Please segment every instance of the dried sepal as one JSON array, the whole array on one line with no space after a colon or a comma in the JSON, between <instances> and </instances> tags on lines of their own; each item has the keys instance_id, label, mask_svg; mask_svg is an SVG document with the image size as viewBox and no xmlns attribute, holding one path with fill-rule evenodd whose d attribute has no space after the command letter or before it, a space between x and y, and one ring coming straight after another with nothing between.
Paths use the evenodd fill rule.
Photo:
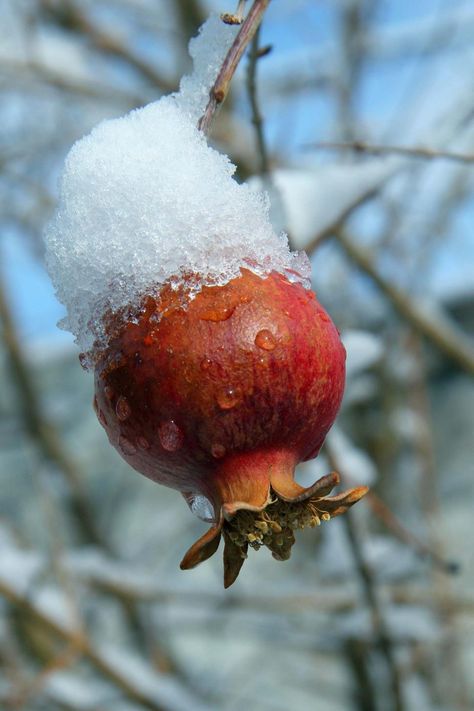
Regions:
<instances>
[{"instance_id":1,"label":"dried sepal","mask_svg":"<svg viewBox=\"0 0 474 711\"><path fill-rule=\"evenodd\" d=\"M228 513L223 505L219 523L211 527L188 551L181 564L181 568L191 568L210 557L217 550L222 533L224 539L224 584L226 588L233 584L238 576L250 547L258 550L264 546L270 550L274 559L281 561L289 560L295 540L295 530L313 527L344 513L367 493L368 487L363 486L350 489L333 496L328 495L340 481L339 475L334 471L316 481L311 487L304 488L299 485L289 476L276 477L276 490L273 477L271 495L267 505L257 510L252 506L247 507L241 504L239 510Z\"/></svg>"}]
</instances>

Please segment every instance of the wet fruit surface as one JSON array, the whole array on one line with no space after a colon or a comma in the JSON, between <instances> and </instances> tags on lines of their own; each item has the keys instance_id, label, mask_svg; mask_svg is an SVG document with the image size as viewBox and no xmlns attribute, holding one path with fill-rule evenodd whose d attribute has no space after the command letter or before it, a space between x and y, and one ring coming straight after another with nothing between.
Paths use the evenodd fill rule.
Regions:
<instances>
[{"instance_id":1,"label":"wet fruit surface","mask_svg":"<svg viewBox=\"0 0 474 711\"><path fill-rule=\"evenodd\" d=\"M147 297L134 319L119 314L108 319L109 345L98 362L95 369L96 407L112 444L136 470L156 481L181 491L190 502L202 497L209 501L216 522L241 510L261 510L269 503L271 488L290 500L302 490L293 480L295 464L316 455L339 409L344 386L345 353L335 326L312 294L299 283L292 283L277 272L263 278L243 269L242 276L219 287L204 287L193 299L185 288L166 287L155 297Z\"/></svg>"}]
</instances>

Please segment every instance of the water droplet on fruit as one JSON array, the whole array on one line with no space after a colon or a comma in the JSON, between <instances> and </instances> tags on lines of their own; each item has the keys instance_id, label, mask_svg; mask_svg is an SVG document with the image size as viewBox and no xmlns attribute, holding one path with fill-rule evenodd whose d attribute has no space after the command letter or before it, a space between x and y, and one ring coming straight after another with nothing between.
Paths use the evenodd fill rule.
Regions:
<instances>
[{"instance_id":1,"label":"water droplet on fruit","mask_svg":"<svg viewBox=\"0 0 474 711\"><path fill-rule=\"evenodd\" d=\"M88 370L91 367L92 363L91 359L87 353L81 352L78 357L81 366L84 370Z\"/></svg>"},{"instance_id":2,"label":"water droplet on fruit","mask_svg":"<svg viewBox=\"0 0 474 711\"><path fill-rule=\"evenodd\" d=\"M276 345L276 341L272 333L268 329L263 329L256 334L255 340L255 344L260 348L267 351L271 351L275 349Z\"/></svg>"},{"instance_id":3,"label":"water droplet on fruit","mask_svg":"<svg viewBox=\"0 0 474 711\"><path fill-rule=\"evenodd\" d=\"M224 446L222 444L218 443L214 443L211 447L211 453L213 457L217 459L221 458L226 454L226 450Z\"/></svg>"},{"instance_id":4,"label":"water droplet on fruit","mask_svg":"<svg viewBox=\"0 0 474 711\"><path fill-rule=\"evenodd\" d=\"M131 413L131 409L127 400L124 396L120 396L117 401L116 406L116 415L120 421L125 421L129 417Z\"/></svg>"},{"instance_id":5,"label":"water droplet on fruit","mask_svg":"<svg viewBox=\"0 0 474 711\"><path fill-rule=\"evenodd\" d=\"M208 522L213 521L214 517L214 512L211 504L207 498L199 494L191 494L186 496L189 507L192 513L202 520Z\"/></svg>"},{"instance_id":6,"label":"water droplet on fruit","mask_svg":"<svg viewBox=\"0 0 474 711\"><path fill-rule=\"evenodd\" d=\"M208 358L204 358L206 359L203 359L200 366L202 371L207 371L211 368L212 364L212 361Z\"/></svg>"},{"instance_id":7,"label":"water droplet on fruit","mask_svg":"<svg viewBox=\"0 0 474 711\"><path fill-rule=\"evenodd\" d=\"M137 443L138 447L144 450L148 450L150 448L150 444L148 440L144 437L140 435L137 439Z\"/></svg>"},{"instance_id":8,"label":"water droplet on fruit","mask_svg":"<svg viewBox=\"0 0 474 711\"><path fill-rule=\"evenodd\" d=\"M230 409L236 406L239 402L241 398L240 390L231 387L227 387L219 392L217 396L217 400L220 407L225 410Z\"/></svg>"},{"instance_id":9,"label":"water droplet on fruit","mask_svg":"<svg viewBox=\"0 0 474 711\"><path fill-rule=\"evenodd\" d=\"M104 393L106 397L108 400L112 400L114 396L114 392L113 388L109 385L106 385L104 388Z\"/></svg>"},{"instance_id":10,"label":"water droplet on fruit","mask_svg":"<svg viewBox=\"0 0 474 711\"><path fill-rule=\"evenodd\" d=\"M199 318L205 321L219 322L227 320L231 317L235 309L235 304L234 306L209 309L200 313Z\"/></svg>"},{"instance_id":11,"label":"water droplet on fruit","mask_svg":"<svg viewBox=\"0 0 474 711\"><path fill-rule=\"evenodd\" d=\"M157 339L157 335L155 331L152 331L146 335L143 340L143 345L147 347L152 346L155 342Z\"/></svg>"},{"instance_id":12,"label":"water droplet on fruit","mask_svg":"<svg viewBox=\"0 0 474 711\"><path fill-rule=\"evenodd\" d=\"M172 420L161 423L158 430L159 437L162 448L169 452L174 452L181 448L184 440L184 436L182 431L174 421Z\"/></svg>"},{"instance_id":13,"label":"water droplet on fruit","mask_svg":"<svg viewBox=\"0 0 474 711\"><path fill-rule=\"evenodd\" d=\"M134 444L124 436L120 436L119 441L119 446L121 450L124 455L132 455L136 453L136 448Z\"/></svg>"}]
</instances>

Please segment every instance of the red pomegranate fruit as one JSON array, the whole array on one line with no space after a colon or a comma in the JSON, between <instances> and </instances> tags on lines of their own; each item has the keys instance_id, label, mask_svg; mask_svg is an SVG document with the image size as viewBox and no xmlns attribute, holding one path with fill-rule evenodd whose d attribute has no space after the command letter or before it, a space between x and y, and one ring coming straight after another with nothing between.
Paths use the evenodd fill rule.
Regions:
<instances>
[{"instance_id":1,"label":"red pomegranate fruit","mask_svg":"<svg viewBox=\"0 0 474 711\"><path fill-rule=\"evenodd\" d=\"M340 479L333 472L306 489L294 482L294 466L317 455L338 411L343 393L345 372L345 351L334 324L316 299L313 292L275 272L263 278L246 269L240 276L221 286L204 287L195 295L190 286L165 286L154 296L147 296L135 314L130 309L107 319L108 345L97 360L95 371L95 409L112 445L131 466L149 478L180 491L194 510L203 502L208 504L209 513L200 516L212 522L211 528L187 552L180 567L190 569L213 554L224 536L224 586L234 583L250 547L267 546L278 561L289 558L295 529L314 525L342 513L367 492L363 486L332 497L328 495Z\"/></svg>"}]
</instances>

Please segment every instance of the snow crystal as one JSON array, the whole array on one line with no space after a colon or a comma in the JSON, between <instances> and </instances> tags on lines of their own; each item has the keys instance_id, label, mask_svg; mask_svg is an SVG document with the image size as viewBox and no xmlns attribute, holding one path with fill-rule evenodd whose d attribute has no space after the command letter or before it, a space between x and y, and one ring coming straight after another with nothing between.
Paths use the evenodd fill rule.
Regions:
<instances>
[{"instance_id":1,"label":"snow crystal","mask_svg":"<svg viewBox=\"0 0 474 711\"><path fill-rule=\"evenodd\" d=\"M105 312L139 304L139 297L154 291L166 282L177 283L184 274L200 275L198 289L203 285L222 284L239 275L243 266L263 275L274 269L304 282L309 274L309 263L305 257L290 252L286 235L276 235L269 221L269 204L266 196L236 182L232 177L235 169L227 157L209 147L205 137L196 127L197 119L203 111L220 63L236 32L215 18L210 18L189 47L195 63L193 75L183 78L179 93L167 97L118 119L105 121L73 146L67 158L62 178L59 207L46 232L47 264L60 301L66 305L68 314L62 325L73 332L80 347L89 351L96 340L100 344L106 342L101 320Z\"/></svg>"}]
</instances>

